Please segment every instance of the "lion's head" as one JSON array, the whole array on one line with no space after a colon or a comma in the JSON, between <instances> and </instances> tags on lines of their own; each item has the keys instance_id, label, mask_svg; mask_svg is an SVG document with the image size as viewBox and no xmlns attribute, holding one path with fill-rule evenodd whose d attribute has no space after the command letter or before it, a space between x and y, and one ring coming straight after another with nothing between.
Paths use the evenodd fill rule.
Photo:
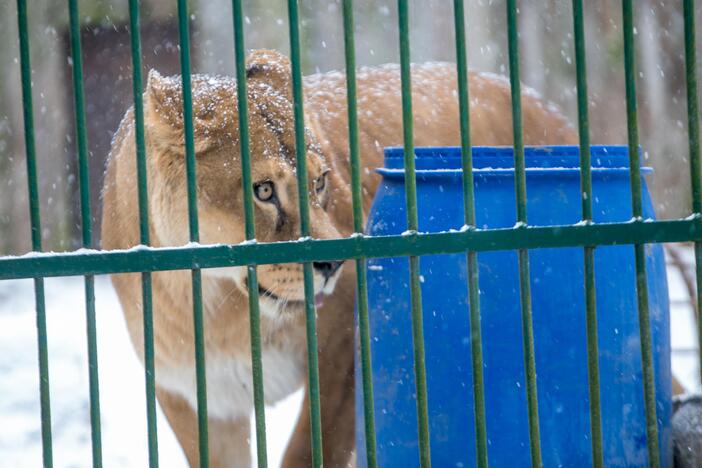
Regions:
<instances>
[{"instance_id":1,"label":"lion's head","mask_svg":"<svg viewBox=\"0 0 702 468\"><path fill-rule=\"evenodd\" d=\"M298 206L294 122L290 83L290 66L287 58L272 51L255 51L247 59L248 106L251 164L251 182L254 195L256 239L261 243L298 239L300 233L300 219ZM228 243L235 244L245 241L245 223L242 185L241 146L235 80L230 78L192 75L192 88L194 144L196 156L200 240L204 244ZM188 241L188 215L182 89L180 76L163 77L153 70L149 75L144 97L147 147L150 152L150 204L154 233L162 245L181 245ZM309 130L305 137L312 238L335 238L340 234L327 210L338 182ZM302 266L295 264L273 264L258 266L259 289L263 313L277 314L283 309L301 309L304 294ZM313 266L315 298L331 293L339 276L341 262L315 262ZM245 295L247 290L245 266L203 270L204 274L233 280Z\"/></svg>"}]
</instances>

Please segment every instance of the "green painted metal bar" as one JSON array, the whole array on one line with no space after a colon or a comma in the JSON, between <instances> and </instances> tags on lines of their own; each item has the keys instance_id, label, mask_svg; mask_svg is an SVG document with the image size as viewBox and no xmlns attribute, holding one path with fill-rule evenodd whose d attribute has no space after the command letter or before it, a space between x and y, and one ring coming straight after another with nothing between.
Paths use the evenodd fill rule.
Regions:
<instances>
[{"instance_id":1,"label":"green painted metal bar","mask_svg":"<svg viewBox=\"0 0 702 468\"><path fill-rule=\"evenodd\" d=\"M242 171L242 186L244 202L246 240L255 240L255 228L253 190L253 186L251 178L251 164L248 111L244 33L242 4L241 0L232 0L232 4L237 84L237 102L239 118L240 148ZM263 380L262 352L258 285L256 265L249 265L247 269L248 279L247 283L248 293L250 332L252 364L253 392L256 433L257 461L259 468L267 468L267 447L265 417L265 404Z\"/></svg>"},{"instance_id":2,"label":"green painted metal bar","mask_svg":"<svg viewBox=\"0 0 702 468\"><path fill-rule=\"evenodd\" d=\"M30 51L26 0L17 0L17 15L20 51L20 63L24 127L24 138L26 154L32 252L42 251L41 226L39 199L37 179L37 169L34 127ZM53 467L53 456L51 426L50 391L45 300L44 280L36 274L31 275L34 279L39 375L42 449L43 467L48 468Z\"/></svg>"},{"instance_id":3,"label":"green painted metal bar","mask_svg":"<svg viewBox=\"0 0 702 468\"><path fill-rule=\"evenodd\" d=\"M309 208L309 189L306 159L307 146L305 140L305 132L300 44L298 0L288 0L289 31L291 52L293 106L294 110L298 196L300 219L300 235L304 238L309 237L310 233ZM321 468L323 464L323 457L318 360L318 351L316 325L316 312L314 302L314 289L312 263L306 262L303 266L307 344L308 350L308 391L310 406L312 465L317 468Z\"/></svg>"},{"instance_id":4,"label":"green painted metal bar","mask_svg":"<svg viewBox=\"0 0 702 468\"><path fill-rule=\"evenodd\" d=\"M646 413L647 441L649 456L649 467L660 467L660 458L657 421L652 346L652 341L650 327L648 291L647 284L645 247L642 243L634 245L635 257L639 328L641 337L641 347L644 384L644 392Z\"/></svg>"},{"instance_id":5,"label":"green painted metal bar","mask_svg":"<svg viewBox=\"0 0 702 468\"><path fill-rule=\"evenodd\" d=\"M257 270L255 265L249 265L247 268L248 303L250 315L250 327L252 362L253 395L256 437L257 461L258 468L264 468L268 466L267 455L267 443L265 417L265 404L263 378L262 351L260 324L260 314L258 289Z\"/></svg>"},{"instance_id":6,"label":"green painted metal bar","mask_svg":"<svg viewBox=\"0 0 702 468\"><path fill-rule=\"evenodd\" d=\"M349 146L351 178L353 220L354 232L363 233L363 204L361 184L361 166L359 144L357 101L356 60L354 34L353 0L343 0L344 43L345 49L346 81L347 91L349 138Z\"/></svg>"},{"instance_id":7,"label":"green painted metal bar","mask_svg":"<svg viewBox=\"0 0 702 468\"><path fill-rule=\"evenodd\" d=\"M603 468L602 426L600 392L599 361L594 257L595 250L594 246L585 246L584 251L584 288L586 311L586 328L588 367L588 382L593 468ZM590 145L587 76L583 7L583 0L573 0L574 42L575 47L576 65L578 112L578 123L580 143L580 172L581 186L582 218L586 223L592 223L592 179Z\"/></svg>"},{"instance_id":8,"label":"green painted metal bar","mask_svg":"<svg viewBox=\"0 0 702 468\"><path fill-rule=\"evenodd\" d=\"M409 8L407 0L398 0L399 36L402 104L403 134L405 173L405 185L407 212L407 225L409 231L418 232L418 220L416 186L416 174L413 135L413 120L411 86L411 76L409 30Z\"/></svg>"},{"instance_id":9,"label":"green painted metal bar","mask_svg":"<svg viewBox=\"0 0 702 468\"><path fill-rule=\"evenodd\" d=\"M409 36L409 8L407 0L398 0L398 10L402 104L403 135L405 170L405 185L408 231L413 232L418 231L418 221L416 187L416 176L413 134L413 121L411 87L410 47ZM421 291L419 276L420 271L419 260L418 256L410 256L409 260L410 272L410 287L415 380L417 399L417 410L420 466L425 467L431 466L426 372Z\"/></svg>"},{"instance_id":10,"label":"green painted metal bar","mask_svg":"<svg viewBox=\"0 0 702 468\"><path fill-rule=\"evenodd\" d=\"M645 257L645 248L643 244L636 244L634 248L636 269L636 284L643 373L648 455L650 467L660 467L660 454L658 438L651 330L649 313L648 290ZM633 217L640 220L643 216L642 185L640 170L638 126L637 117L634 30L634 17L632 0L623 0L622 3L627 117L628 136Z\"/></svg>"},{"instance_id":11,"label":"green painted metal bar","mask_svg":"<svg viewBox=\"0 0 702 468\"><path fill-rule=\"evenodd\" d=\"M632 204L633 216L637 219L642 218L643 214L642 189L642 183L640 174L641 164L639 156L639 137L638 132L637 109L634 41L633 8L631 0L622 0L623 12L623 27L625 62L625 71L628 137Z\"/></svg>"},{"instance_id":12,"label":"green painted metal bar","mask_svg":"<svg viewBox=\"0 0 702 468\"><path fill-rule=\"evenodd\" d=\"M251 163L249 129L246 71L246 63L242 4L241 0L232 0L233 22L237 85L237 105L239 116L240 147L245 221L245 234L246 240L255 240L255 225L253 191L253 183L251 177Z\"/></svg>"},{"instance_id":13,"label":"green painted metal bar","mask_svg":"<svg viewBox=\"0 0 702 468\"><path fill-rule=\"evenodd\" d=\"M349 134L349 145L354 233L363 234L363 212L361 183L357 105L356 64L354 29L353 0L343 0L343 17L345 56ZM370 332L367 289L367 280L366 259L362 258L356 260L356 291L362 376L366 463L369 468L377 468L376 440L373 393Z\"/></svg>"},{"instance_id":14,"label":"green painted metal bar","mask_svg":"<svg viewBox=\"0 0 702 468\"><path fill-rule=\"evenodd\" d=\"M366 258L356 260L356 291L359 333L361 352L361 363L363 394L364 424L366 452L366 463L369 468L377 468L377 462L376 439L373 394L371 350L369 317L368 308L367 271Z\"/></svg>"},{"instance_id":15,"label":"green painted metal bar","mask_svg":"<svg viewBox=\"0 0 702 468\"><path fill-rule=\"evenodd\" d=\"M188 215L190 242L199 242L199 228L197 198L197 187L196 156L194 142L194 126L192 96L191 70L188 5L187 0L178 0L178 18L182 89L183 113L186 169L188 201Z\"/></svg>"},{"instance_id":16,"label":"green painted metal bar","mask_svg":"<svg viewBox=\"0 0 702 468\"><path fill-rule=\"evenodd\" d=\"M457 63L458 99L459 103L463 177L463 196L465 225L472 229L476 228L474 185L471 138L470 140L470 118L469 81L466 46L465 13L463 0L454 0L454 16ZM473 381L474 414L476 437L476 466L483 468L488 467L487 436L487 429L485 409L482 342L477 255L475 251L468 251L467 256L470 325L471 331L471 354Z\"/></svg>"},{"instance_id":17,"label":"green painted metal bar","mask_svg":"<svg viewBox=\"0 0 702 468\"><path fill-rule=\"evenodd\" d=\"M69 10L70 37L75 114L75 118L78 156L80 205L81 209L82 235L83 248L92 248L92 229L89 190L88 152L85 113L85 102L83 80L83 71L80 36L80 21L77 0L68 0Z\"/></svg>"},{"instance_id":18,"label":"green painted metal bar","mask_svg":"<svg viewBox=\"0 0 702 468\"><path fill-rule=\"evenodd\" d=\"M698 317L702 317L702 242L698 241L694 243L695 249L696 270L697 293L698 331L698 349L700 353L700 378L702 382L702 320Z\"/></svg>"},{"instance_id":19,"label":"green painted metal bar","mask_svg":"<svg viewBox=\"0 0 702 468\"><path fill-rule=\"evenodd\" d=\"M695 241L702 241L702 216L695 216L688 219L651 222L637 222L585 225L555 226L482 230L373 237L357 236L342 239L320 240L309 239L287 242L150 248L144 247L126 250L100 251L87 251L0 257L0 280L22 278L108 274L115 273L144 272L237 266L253 264L300 263L316 261L367 258L384 258L441 254L464 253L470 250L478 252L524 249L622 245Z\"/></svg>"},{"instance_id":20,"label":"green painted metal bar","mask_svg":"<svg viewBox=\"0 0 702 468\"><path fill-rule=\"evenodd\" d=\"M144 362L146 402L147 430L148 450L149 468L158 468L159 464L158 449L156 397L154 337L153 314L152 277L150 272L141 272L142 300L144 348Z\"/></svg>"},{"instance_id":21,"label":"green painted metal bar","mask_svg":"<svg viewBox=\"0 0 702 468\"><path fill-rule=\"evenodd\" d=\"M321 411L320 393L319 384L318 349L316 326L316 313L315 306L312 299L314 295L313 273L311 263L304 263L303 268L304 290L305 298L306 332L308 351L308 390L310 405L311 435L312 466L316 468L321 468L323 465L323 457Z\"/></svg>"},{"instance_id":22,"label":"green painted metal bar","mask_svg":"<svg viewBox=\"0 0 702 468\"><path fill-rule=\"evenodd\" d=\"M587 75L583 10L583 0L573 0L572 4L573 10L575 55L577 87L578 117L578 123L580 146L580 166L582 219L586 221L592 221L592 176L590 146Z\"/></svg>"},{"instance_id":23,"label":"green painted metal bar","mask_svg":"<svg viewBox=\"0 0 702 468\"><path fill-rule=\"evenodd\" d=\"M522 322L522 328L526 377L526 389L528 409L530 444L532 466L537 467L542 465L538 411L538 393L537 386L532 313L529 257L528 250L520 249L518 253L520 280L520 295ZM507 0L508 42L511 93L515 167L515 183L517 214L517 221L519 226L526 227L527 223L526 188L526 176L522 125L519 53L519 39L517 25L517 0Z\"/></svg>"},{"instance_id":24,"label":"green painted metal bar","mask_svg":"<svg viewBox=\"0 0 702 468\"><path fill-rule=\"evenodd\" d=\"M694 213L702 214L702 164L700 160L700 140L696 64L696 49L695 4L695 0L684 0L685 46L686 80L687 88L688 131L689 135L692 200L692 209Z\"/></svg>"},{"instance_id":25,"label":"green painted metal bar","mask_svg":"<svg viewBox=\"0 0 702 468\"><path fill-rule=\"evenodd\" d=\"M148 186L145 141L143 97L143 89L141 49L139 0L129 0L130 24L130 38L132 65L132 86L134 106L133 110L134 114L137 180L139 219L140 243L145 246L150 244L148 197Z\"/></svg>"},{"instance_id":26,"label":"green painted metal bar","mask_svg":"<svg viewBox=\"0 0 702 468\"><path fill-rule=\"evenodd\" d=\"M527 225L526 188L526 174L524 153L523 130L521 103L519 40L517 12L517 0L507 0L508 38L509 73L512 109L512 122L515 170L516 208L518 225Z\"/></svg>"},{"instance_id":27,"label":"green painted metal bar","mask_svg":"<svg viewBox=\"0 0 702 468\"><path fill-rule=\"evenodd\" d=\"M40 210L37 177L37 170L34 128L31 67L26 0L17 0L18 27L19 33L21 78L22 82L22 96L24 127L24 136L28 183L32 251L42 251Z\"/></svg>"},{"instance_id":28,"label":"green painted metal bar","mask_svg":"<svg viewBox=\"0 0 702 468\"><path fill-rule=\"evenodd\" d=\"M586 306L586 331L588 363L588 381L592 455L594 468L600 468L604 467L603 445L600 390L598 341L596 306L596 295L594 247L589 246L584 248L584 274L585 278L584 287Z\"/></svg>"},{"instance_id":29,"label":"green painted metal bar","mask_svg":"<svg viewBox=\"0 0 702 468\"><path fill-rule=\"evenodd\" d=\"M198 441L200 466L204 468L209 466L208 420L206 382L205 343L202 292L202 281L200 269L193 269L191 274L193 306L193 316L196 372L198 428Z\"/></svg>"},{"instance_id":30,"label":"green painted metal bar","mask_svg":"<svg viewBox=\"0 0 702 468\"><path fill-rule=\"evenodd\" d=\"M130 32L130 39L132 62L132 81L134 105L133 109L134 115L139 220L140 242L143 246L150 244L149 226L148 191L144 123L140 25L139 0L129 0ZM154 344L152 288L151 272L141 272L143 329L144 343L144 361L149 466L153 468L157 468L159 464L158 457L157 422L155 387L155 367Z\"/></svg>"},{"instance_id":31,"label":"green painted metal bar","mask_svg":"<svg viewBox=\"0 0 702 468\"><path fill-rule=\"evenodd\" d=\"M290 26L289 30L291 51L293 106L294 110L297 172L298 192L300 219L300 233L302 237L310 236L309 193L309 185L307 179L307 163L306 156L307 148L305 138L304 115L304 98L302 84L302 70L301 72L299 17L298 4L297 0L288 0L288 10Z\"/></svg>"},{"instance_id":32,"label":"green painted metal bar","mask_svg":"<svg viewBox=\"0 0 702 468\"><path fill-rule=\"evenodd\" d=\"M702 214L702 170L700 159L699 112L698 108L696 53L695 0L684 0L685 50L688 124L692 202L692 213ZM695 242L695 249L698 317L702 316L702 265L702 246L701 242ZM702 320L698 320L698 349L702 350ZM700 379L702 382L702 351L700 355Z\"/></svg>"},{"instance_id":33,"label":"green painted metal bar","mask_svg":"<svg viewBox=\"0 0 702 468\"><path fill-rule=\"evenodd\" d=\"M50 389L48 359L48 336L46 324L45 291L43 278L34 278L35 297L36 319L40 381L40 402L41 422L42 452L43 464L44 468L51 468L53 465L53 453L51 425Z\"/></svg>"},{"instance_id":34,"label":"green painted metal bar","mask_svg":"<svg viewBox=\"0 0 702 468\"><path fill-rule=\"evenodd\" d=\"M460 119L459 120L461 140L462 166L463 174L462 181L465 225L471 228L475 228L476 223L473 167L470 125L469 76L468 72L466 44L465 11L463 0L454 0L454 20L457 69L458 99Z\"/></svg>"},{"instance_id":35,"label":"green painted metal bar","mask_svg":"<svg viewBox=\"0 0 702 468\"><path fill-rule=\"evenodd\" d=\"M77 137L81 215L82 239L84 248L92 248L92 238L88 154L85 113L82 58L80 36L80 20L77 0L69 0L69 17L75 114L76 131ZM88 359L92 453L93 467L102 467L102 461L99 383L94 284L94 276L87 275L85 281L86 324Z\"/></svg>"},{"instance_id":36,"label":"green painted metal bar","mask_svg":"<svg viewBox=\"0 0 702 468\"><path fill-rule=\"evenodd\" d=\"M190 50L189 35L189 17L187 0L177 0L181 70L184 130L189 232L191 242L199 242L199 224L198 220L196 158L194 142L194 125L192 95ZM209 465L208 420L206 380L206 366L201 270L197 268L192 270L192 294L197 394L198 438L199 457L200 467L205 468Z\"/></svg>"},{"instance_id":37,"label":"green painted metal bar","mask_svg":"<svg viewBox=\"0 0 702 468\"><path fill-rule=\"evenodd\" d=\"M85 276L86 324L87 344L89 367L89 390L92 451L93 467L102 467L102 455L101 432L99 380L97 348L97 338L95 310L95 299L94 276Z\"/></svg>"},{"instance_id":38,"label":"green painted metal bar","mask_svg":"<svg viewBox=\"0 0 702 468\"><path fill-rule=\"evenodd\" d=\"M517 251L520 277L520 300L522 312L522 331L524 346L526 377L526 387L529 421L530 448L532 461L532 466L542 466L541 456L540 433L538 415L538 394L536 376L531 294L530 282L529 255L527 250L521 249Z\"/></svg>"}]
</instances>

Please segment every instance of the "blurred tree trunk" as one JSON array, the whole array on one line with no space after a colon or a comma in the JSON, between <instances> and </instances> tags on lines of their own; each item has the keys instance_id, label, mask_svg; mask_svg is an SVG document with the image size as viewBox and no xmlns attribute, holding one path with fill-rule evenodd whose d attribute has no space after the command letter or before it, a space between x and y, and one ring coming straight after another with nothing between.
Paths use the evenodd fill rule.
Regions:
<instances>
[{"instance_id":1,"label":"blurred tree trunk","mask_svg":"<svg viewBox=\"0 0 702 468\"><path fill-rule=\"evenodd\" d=\"M42 235L45 249L67 249L69 210L66 187L75 182L66 171L65 132L65 122L72 117L65 114L65 99L70 98L60 91L64 89L59 52L61 42L56 29L50 26L60 13L57 9L64 7L48 0L28 1L29 31L31 50L34 108L34 120L38 173L39 195L41 203ZM5 143L0 155L5 162L0 166L3 191L2 208L3 253L22 253L30 250L30 238L26 178L26 160L23 133L21 91L19 64L19 46L17 37L17 16L14 2L3 2L0 6L0 36L5 47L0 48L1 62L12 64L4 73L0 99L3 109Z\"/></svg>"},{"instance_id":2,"label":"blurred tree trunk","mask_svg":"<svg viewBox=\"0 0 702 468\"><path fill-rule=\"evenodd\" d=\"M125 112L133 104L131 54L129 30L126 26L101 26L89 25L82 28L81 37L83 55L84 91L86 98L86 118L89 153L90 194L95 246L99 245L101 213L102 209L100 196L106 162L114 135ZM149 69L155 69L165 76L181 73L178 45L178 28L176 22L168 18L143 21L140 29L142 48L142 74L145 87ZM78 209L80 201L78 187L74 184L69 205L73 207L73 223L76 227L71 233L75 243L80 240L80 214ZM70 158L65 162L71 174L78 174L75 140L68 143ZM72 96L71 67L64 67L66 94ZM65 57L70 54L70 44L68 32L64 31L62 39ZM198 68L198 41L192 47L194 69ZM71 118L67 123L68 134L73 135L76 131L74 122ZM74 116L73 100L67 102L67 115ZM193 30L191 35L196 35L197 31ZM109 87L110 93L104 92Z\"/></svg>"}]
</instances>

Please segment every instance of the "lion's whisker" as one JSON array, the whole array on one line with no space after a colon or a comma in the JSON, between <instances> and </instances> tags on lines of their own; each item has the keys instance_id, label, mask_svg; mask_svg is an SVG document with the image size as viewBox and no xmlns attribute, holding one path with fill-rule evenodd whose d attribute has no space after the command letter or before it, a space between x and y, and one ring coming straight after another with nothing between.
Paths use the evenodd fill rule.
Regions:
<instances>
[{"instance_id":1,"label":"lion's whisker","mask_svg":"<svg viewBox=\"0 0 702 468\"><path fill-rule=\"evenodd\" d=\"M216 307L215 310L218 312L225 303L234 293L238 288L239 287L235 284L224 297L221 301Z\"/></svg>"}]
</instances>

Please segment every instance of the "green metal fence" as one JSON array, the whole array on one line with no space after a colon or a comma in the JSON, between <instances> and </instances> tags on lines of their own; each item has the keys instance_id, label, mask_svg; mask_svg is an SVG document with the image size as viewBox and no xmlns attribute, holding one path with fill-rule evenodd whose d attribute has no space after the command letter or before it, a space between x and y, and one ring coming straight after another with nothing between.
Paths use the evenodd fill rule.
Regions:
<instances>
[{"instance_id":1,"label":"green metal fence","mask_svg":"<svg viewBox=\"0 0 702 468\"><path fill-rule=\"evenodd\" d=\"M639 174L633 0L622 0L629 154L634 219L628 223L596 224L592 221L592 193L589 146L588 101L582 0L572 0L577 80L578 118L581 154L582 223L565 226L527 227L525 169L520 100L517 0L506 1L514 142L518 225L510 229L480 230L475 225L465 30L463 0L453 0L464 177L463 182L466 231L434 234L418 233L413 143L408 0L398 0L404 138L409 235L378 238L359 236L329 240L311 240L308 203L298 4L297 0L288 0L301 233L299 241L278 243L156 248L145 247L126 251L85 251L0 258L0 279L34 278L38 340L43 454L44 466L52 467L52 453L49 369L43 277L85 275L85 283L93 466L102 466L94 290L94 274L141 272L142 280L149 460L151 467L158 467L151 275L153 271L191 269L195 337L200 464L208 467L207 413L201 268L247 266L258 461L259 468L267 466L257 277L256 265L295 262L303 263L308 354L313 466L322 467L322 442L312 261L354 259L357 266L357 290L368 467L376 466L365 258L409 256L420 456L420 467L430 467L430 451L419 270L420 255L465 252L467 256L474 385L477 465L488 467L476 253L481 251L518 249L531 457L533 466L541 466L529 268L529 248L584 247L587 345L593 465L603 467L593 250L600 245L629 244L635 249L637 291L650 467L658 467L660 458L657 431L644 245L648 243L695 241L698 304L702 303L702 176L700 157L696 69L694 0L683 0L690 164L693 214L685 219L652 222L642 219L642 189ZM33 123L31 73L26 0L17 0L24 120L32 244L34 253L42 250ZM68 0L74 85L83 247L93 248L89 197L88 162L77 0ZM133 86L141 244L149 246L147 187L138 0L129 0L133 73ZM198 242L197 189L190 70L187 0L178 0L190 240ZM347 76L349 134L354 230L359 235L363 230L356 99L353 0L343 0L343 19ZM248 130L242 1L233 0L234 46L237 62L238 107L247 241L255 239Z\"/></svg>"}]
</instances>

